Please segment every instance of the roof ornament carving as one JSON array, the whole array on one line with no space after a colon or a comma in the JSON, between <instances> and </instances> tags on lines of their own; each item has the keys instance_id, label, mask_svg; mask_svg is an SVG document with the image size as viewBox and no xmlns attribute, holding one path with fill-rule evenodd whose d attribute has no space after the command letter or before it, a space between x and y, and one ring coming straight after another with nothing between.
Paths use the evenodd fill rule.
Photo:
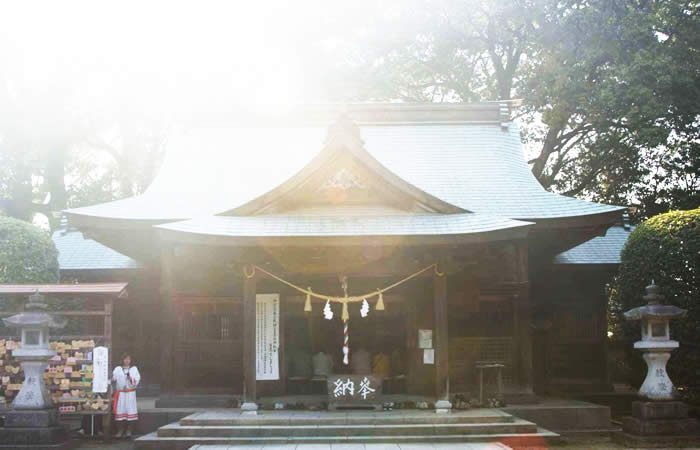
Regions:
<instances>
[{"instance_id":1,"label":"roof ornament carving","mask_svg":"<svg viewBox=\"0 0 700 450\"><path fill-rule=\"evenodd\" d=\"M347 190L355 188L356 189L367 189L366 185L360 180L360 178L345 168L342 168L326 180L321 187L321 190L330 189L336 189Z\"/></svg>"}]
</instances>

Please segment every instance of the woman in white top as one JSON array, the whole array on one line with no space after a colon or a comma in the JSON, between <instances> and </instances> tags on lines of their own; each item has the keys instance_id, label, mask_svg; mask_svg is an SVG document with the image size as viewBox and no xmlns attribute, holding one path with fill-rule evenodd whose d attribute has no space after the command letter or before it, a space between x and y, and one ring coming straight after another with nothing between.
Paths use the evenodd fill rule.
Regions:
<instances>
[{"instance_id":1,"label":"woman in white top","mask_svg":"<svg viewBox=\"0 0 700 450\"><path fill-rule=\"evenodd\" d=\"M112 380L115 385L113 408L114 420L123 423L117 437L121 438L125 436L131 438L131 422L138 420L137 404L135 392L140 380L140 375L136 366L132 366L131 356L125 353L122 357L122 365L115 367L113 371Z\"/></svg>"}]
</instances>

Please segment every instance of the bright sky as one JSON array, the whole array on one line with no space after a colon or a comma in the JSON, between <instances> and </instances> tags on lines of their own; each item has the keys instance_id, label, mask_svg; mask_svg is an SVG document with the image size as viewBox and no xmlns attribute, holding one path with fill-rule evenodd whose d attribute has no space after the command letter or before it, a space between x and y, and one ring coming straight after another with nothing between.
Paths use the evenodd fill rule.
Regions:
<instances>
[{"instance_id":1,"label":"bright sky","mask_svg":"<svg viewBox=\"0 0 700 450\"><path fill-rule=\"evenodd\" d=\"M307 1L229 1L223 2L123 1L115 2L81 1L41 2L28 1L6 2L0 8L0 79L7 77L14 94L23 98L22 104L36 112L66 107L60 96L71 98L72 110L82 113L134 108L146 112L209 110L234 104L247 104L264 109L274 105L287 105L319 98L318 88L323 81L324 62L318 56L321 49L332 47L335 35L362 32L361 21L372 15L374 2L366 0L345 1L311 0Z\"/></svg>"}]
</instances>

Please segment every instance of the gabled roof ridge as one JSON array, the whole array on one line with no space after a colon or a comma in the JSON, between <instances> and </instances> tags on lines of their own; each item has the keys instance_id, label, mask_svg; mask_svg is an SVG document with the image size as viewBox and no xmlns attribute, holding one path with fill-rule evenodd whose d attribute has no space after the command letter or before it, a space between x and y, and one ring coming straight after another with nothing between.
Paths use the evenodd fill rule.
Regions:
<instances>
[{"instance_id":1,"label":"gabled roof ridge","mask_svg":"<svg viewBox=\"0 0 700 450\"><path fill-rule=\"evenodd\" d=\"M462 212L466 210L430 194L405 180L385 166L366 150L359 126L345 113L341 113L335 122L329 127L321 152L317 155L295 174L272 189L237 207L219 213L216 215L250 215L255 214L282 198L300 186L319 169L333 160L333 155L340 151L348 151L368 169L376 174L384 181L423 204L427 204L437 211L446 213L453 212Z\"/></svg>"}]
</instances>

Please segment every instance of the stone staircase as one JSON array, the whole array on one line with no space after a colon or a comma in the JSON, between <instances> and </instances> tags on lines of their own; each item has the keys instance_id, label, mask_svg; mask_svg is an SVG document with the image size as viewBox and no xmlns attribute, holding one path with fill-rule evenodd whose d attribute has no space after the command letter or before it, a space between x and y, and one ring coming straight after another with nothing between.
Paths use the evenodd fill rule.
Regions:
<instances>
[{"instance_id":1,"label":"stone staircase","mask_svg":"<svg viewBox=\"0 0 700 450\"><path fill-rule=\"evenodd\" d=\"M238 445L308 443L419 443L502 442L514 448L525 446L543 446L557 439L560 435L540 428L535 424L495 409L484 409L438 414L432 411L408 410L384 412L370 412L261 411L257 416L242 415L237 409L199 411L171 424L161 427L156 432L140 437L135 441L137 449L186 449L197 444Z\"/></svg>"}]
</instances>

